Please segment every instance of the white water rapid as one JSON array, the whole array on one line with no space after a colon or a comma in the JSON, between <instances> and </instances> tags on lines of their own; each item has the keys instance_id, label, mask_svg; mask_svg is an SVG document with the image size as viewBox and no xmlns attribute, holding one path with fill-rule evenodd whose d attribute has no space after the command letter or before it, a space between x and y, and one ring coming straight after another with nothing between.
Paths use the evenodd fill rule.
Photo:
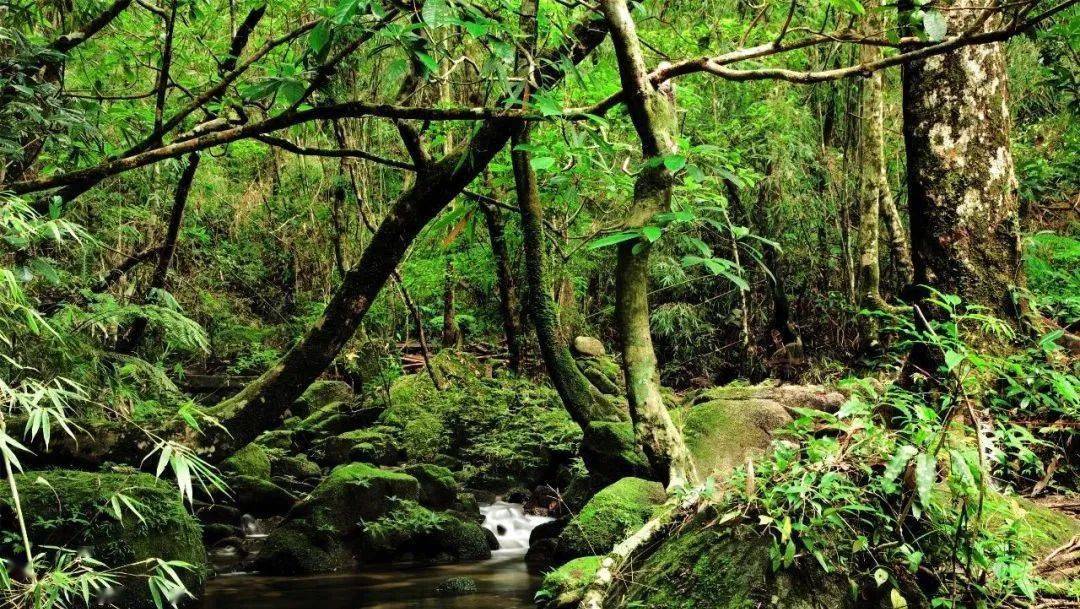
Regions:
<instances>
[{"instance_id":1,"label":"white water rapid","mask_svg":"<svg viewBox=\"0 0 1080 609\"><path fill-rule=\"evenodd\" d=\"M495 534L500 546L496 553L523 553L528 550L530 533L536 526L554 520L550 517L529 515L524 513L523 505L499 501L492 504L479 506L484 518L483 526Z\"/></svg>"}]
</instances>

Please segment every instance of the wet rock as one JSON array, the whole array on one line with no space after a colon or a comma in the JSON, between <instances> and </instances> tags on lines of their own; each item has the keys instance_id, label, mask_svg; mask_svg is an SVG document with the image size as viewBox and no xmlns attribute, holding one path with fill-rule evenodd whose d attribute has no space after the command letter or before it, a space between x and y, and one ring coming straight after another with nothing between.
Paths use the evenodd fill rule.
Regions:
<instances>
[{"instance_id":1,"label":"wet rock","mask_svg":"<svg viewBox=\"0 0 1080 609\"><path fill-rule=\"evenodd\" d=\"M436 594L443 596L459 596L471 594L477 592L477 585L475 580L469 577L451 577L437 585L435 589Z\"/></svg>"},{"instance_id":2,"label":"wet rock","mask_svg":"<svg viewBox=\"0 0 1080 609\"><path fill-rule=\"evenodd\" d=\"M595 484L600 485L610 483L625 477L648 477L652 472L646 457L637 442L632 423L626 422L594 421L587 424L581 446L581 456Z\"/></svg>"},{"instance_id":3,"label":"wet rock","mask_svg":"<svg viewBox=\"0 0 1080 609\"><path fill-rule=\"evenodd\" d=\"M230 476L227 481L234 498L234 503L240 510L258 516L268 516L276 514L283 514L289 511L297 501L297 497L273 482L268 478L258 478L250 476Z\"/></svg>"},{"instance_id":4,"label":"wet rock","mask_svg":"<svg viewBox=\"0 0 1080 609\"><path fill-rule=\"evenodd\" d=\"M242 448L224 461L221 467L222 471L239 475L261 478L269 478L271 470L270 458L265 447L256 443L251 443Z\"/></svg>"},{"instance_id":5,"label":"wet rock","mask_svg":"<svg viewBox=\"0 0 1080 609\"><path fill-rule=\"evenodd\" d=\"M577 606L581 600L586 587L593 581L600 564L601 556L586 556L572 560L547 574L536 596L537 604L545 609L569 609Z\"/></svg>"}]
</instances>

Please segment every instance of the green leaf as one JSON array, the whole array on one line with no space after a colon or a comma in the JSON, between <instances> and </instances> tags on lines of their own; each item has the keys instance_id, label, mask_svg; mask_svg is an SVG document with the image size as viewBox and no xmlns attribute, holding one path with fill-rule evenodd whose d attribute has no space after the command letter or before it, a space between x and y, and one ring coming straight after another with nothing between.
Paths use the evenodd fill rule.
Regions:
<instances>
[{"instance_id":1,"label":"green leaf","mask_svg":"<svg viewBox=\"0 0 1080 609\"><path fill-rule=\"evenodd\" d=\"M962 353L958 353L948 349L944 354L945 365L948 372L951 372L962 363L965 357Z\"/></svg>"},{"instance_id":2,"label":"green leaf","mask_svg":"<svg viewBox=\"0 0 1080 609\"><path fill-rule=\"evenodd\" d=\"M637 239L640 235L636 232L622 232L603 237L592 241L587 246L589 250L594 250L631 240Z\"/></svg>"},{"instance_id":3,"label":"green leaf","mask_svg":"<svg viewBox=\"0 0 1080 609\"><path fill-rule=\"evenodd\" d=\"M934 10L929 10L924 12L922 19L922 26L928 40L935 42L943 40L948 32L948 28L946 20L944 16L941 12Z\"/></svg>"},{"instance_id":4,"label":"green leaf","mask_svg":"<svg viewBox=\"0 0 1080 609\"><path fill-rule=\"evenodd\" d=\"M686 157L678 154L671 154L663 157L663 164L670 172L675 172L681 169L686 165L687 161Z\"/></svg>"},{"instance_id":5,"label":"green leaf","mask_svg":"<svg viewBox=\"0 0 1080 609\"><path fill-rule=\"evenodd\" d=\"M662 229L658 227L654 226L646 226L641 228L641 234L650 242L654 242L659 239L662 234Z\"/></svg>"},{"instance_id":6,"label":"green leaf","mask_svg":"<svg viewBox=\"0 0 1080 609\"><path fill-rule=\"evenodd\" d=\"M535 157L530 162L531 167L535 170L542 171L551 168L555 163L556 159L552 157Z\"/></svg>"},{"instance_id":7,"label":"green leaf","mask_svg":"<svg viewBox=\"0 0 1080 609\"><path fill-rule=\"evenodd\" d=\"M438 62L429 54L422 52L417 52L416 56L428 73L436 73L438 70Z\"/></svg>"},{"instance_id":8,"label":"green leaf","mask_svg":"<svg viewBox=\"0 0 1080 609\"><path fill-rule=\"evenodd\" d=\"M931 504L933 488L937 478L937 463L936 459L933 455L926 453L921 453L916 460L915 476L916 488L920 504L924 511L929 509Z\"/></svg>"},{"instance_id":9,"label":"green leaf","mask_svg":"<svg viewBox=\"0 0 1080 609\"><path fill-rule=\"evenodd\" d=\"M308 38L309 44L313 52L317 55L322 53L330 39L330 33L327 21L323 20L311 31Z\"/></svg>"},{"instance_id":10,"label":"green leaf","mask_svg":"<svg viewBox=\"0 0 1080 609\"><path fill-rule=\"evenodd\" d=\"M435 28L450 24L455 18L455 12L453 7L445 0L426 0L421 10L421 15L424 22L430 27Z\"/></svg>"}]
</instances>

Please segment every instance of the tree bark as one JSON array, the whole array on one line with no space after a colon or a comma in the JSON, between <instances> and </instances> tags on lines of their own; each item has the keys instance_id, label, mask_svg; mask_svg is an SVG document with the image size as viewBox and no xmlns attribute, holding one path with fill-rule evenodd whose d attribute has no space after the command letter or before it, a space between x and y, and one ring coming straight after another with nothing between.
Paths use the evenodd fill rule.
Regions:
<instances>
[{"instance_id":1,"label":"tree bark","mask_svg":"<svg viewBox=\"0 0 1080 609\"><path fill-rule=\"evenodd\" d=\"M406 250L426 224L433 218L470 183L505 144L518 127L517 120L490 119L485 121L472 137L450 154L431 164L425 176L397 199L362 255L358 264L347 272L341 284L319 319L303 339L276 364L236 396L212 408L210 414L218 417L231 434L216 433L203 441L204 451L214 458L230 448L241 446L278 422L282 414L329 365L355 332L374 299L400 262ZM607 34L603 24L587 20L574 27L567 44L548 53L538 62L533 77L542 86L551 86L563 78L562 61L578 63L598 46Z\"/></svg>"},{"instance_id":2,"label":"tree bark","mask_svg":"<svg viewBox=\"0 0 1080 609\"><path fill-rule=\"evenodd\" d=\"M515 314L514 280L505 237L505 222L500 210L481 202L480 207L486 222L496 270L496 276L504 334L507 345L510 370L515 374L520 371L521 357L520 329Z\"/></svg>"},{"instance_id":3,"label":"tree bark","mask_svg":"<svg viewBox=\"0 0 1080 609\"><path fill-rule=\"evenodd\" d=\"M674 423L663 401L656 358L649 324L648 279L649 243L644 240L636 239L619 244L616 274L616 319L622 343L623 362L630 412L640 442L657 478L670 487L696 482L696 474L692 459L682 437L681 431ZM655 214L670 208L674 176L663 164L662 157L676 151L674 106L671 89L659 90L650 82L633 21L625 0L602 0L601 7L609 24L628 110L641 144L645 165L636 179L632 206L626 224L627 228L639 228L646 225Z\"/></svg>"},{"instance_id":4,"label":"tree bark","mask_svg":"<svg viewBox=\"0 0 1080 609\"><path fill-rule=\"evenodd\" d=\"M147 290L143 298L143 302L150 298L155 290L164 289L169 269L176 251L178 237L191 187L200 162L200 155L194 152L188 159L175 191L174 200L170 213L166 235L163 243L158 250L158 258ZM121 353L131 353L136 350L144 337L148 322L147 318L139 316L118 340L116 350Z\"/></svg>"},{"instance_id":5,"label":"tree bark","mask_svg":"<svg viewBox=\"0 0 1080 609\"><path fill-rule=\"evenodd\" d=\"M462 345L461 331L456 319L455 302L455 296L457 277L451 256L448 252L445 267L443 306L443 317L441 343L443 348L450 349L459 349Z\"/></svg>"},{"instance_id":6,"label":"tree bark","mask_svg":"<svg viewBox=\"0 0 1080 609\"><path fill-rule=\"evenodd\" d=\"M885 308L880 289L879 245L882 203L883 197L891 197L884 156L883 89L883 75L876 71L863 81L862 89L860 131L860 165L859 218L857 238L858 266L856 278L857 293L859 306L870 308ZM861 49L861 59L864 63L875 61L882 56L880 48L864 45ZM869 19L867 28L872 31L877 28L878 19Z\"/></svg>"},{"instance_id":7,"label":"tree bark","mask_svg":"<svg viewBox=\"0 0 1080 609\"><path fill-rule=\"evenodd\" d=\"M1010 121L1004 48L1001 42L961 48L946 54L908 63L903 68L904 122L915 283L962 297L967 303L985 306L1004 319L1016 319L1013 288L1023 287L1017 189L1010 143ZM977 21L984 11L974 0L953 0L944 8L950 34L973 27L983 30L997 26L996 15L980 25Z\"/></svg>"}]
</instances>

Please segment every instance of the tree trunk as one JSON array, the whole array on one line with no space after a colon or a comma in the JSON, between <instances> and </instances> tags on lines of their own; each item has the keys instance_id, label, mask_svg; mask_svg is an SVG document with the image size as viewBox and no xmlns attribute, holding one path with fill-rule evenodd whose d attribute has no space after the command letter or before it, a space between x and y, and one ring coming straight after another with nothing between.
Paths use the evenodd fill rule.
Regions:
<instances>
[{"instance_id":1,"label":"tree trunk","mask_svg":"<svg viewBox=\"0 0 1080 609\"><path fill-rule=\"evenodd\" d=\"M648 278L649 244L645 240L637 239L619 244L616 274L616 319L622 343L623 362L630 412L639 439L657 478L670 487L697 481L694 466L679 429L674 423L663 401L656 358L649 325ZM661 161L663 157L676 151L674 106L671 89L659 90L650 82L633 21L625 0L602 0L601 6L609 25L618 63L621 83L626 94L628 110L642 146L642 153L646 163L636 179L632 206L626 224L626 228L639 228L646 225L655 214L669 209L674 177Z\"/></svg>"},{"instance_id":2,"label":"tree trunk","mask_svg":"<svg viewBox=\"0 0 1080 609\"><path fill-rule=\"evenodd\" d=\"M445 269L443 304L443 318L441 342L444 349L457 349L461 347L462 343L461 331L456 319L455 304L455 295L457 279L451 256L447 254Z\"/></svg>"},{"instance_id":3,"label":"tree trunk","mask_svg":"<svg viewBox=\"0 0 1080 609\"><path fill-rule=\"evenodd\" d=\"M967 303L983 305L1005 320L1017 317L1012 288L1024 286L1021 263L1017 187L1010 145L1010 125L1004 46L999 43L965 47L946 54L906 64L903 70L904 122L915 283L962 297ZM969 28L983 12L980 3L969 0L956 0L944 7L950 34ZM996 27L996 17L981 25L980 29Z\"/></svg>"},{"instance_id":4,"label":"tree trunk","mask_svg":"<svg viewBox=\"0 0 1080 609\"><path fill-rule=\"evenodd\" d=\"M539 349L549 376L570 416L584 429L593 421L617 421L622 419L617 408L592 385L578 367L569 349L566 337L559 332L557 308L551 293L551 284L546 261L542 208L529 152L529 131L527 126L513 137L511 154L517 199L521 214L526 284L526 306L536 332Z\"/></svg>"},{"instance_id":5,"label":"tree trunk","mask_svg":"<svg viewBox=\"0 0 1080 609\"><path fill-rule=\"evenodd\" d=\"M501 211L493 206L480 204L487 225L496 271L501 313L509 357L509 369L516 374L520 371L521 351L520 331L515 313L516 307L515 303L513 275L505 239L505 224Z\"/></svg>"},{"instance_id":6,"label":"tree trunk","mask_svg":"<svg viewBox=\"0 0 1080 609\"><path fill-rule=\"evenodd\" d=\"M879 248L882 200L890 194L884 157L883 90L882 72L875 72L863 81L860 128L860 164L859 219L857 239L858 265L856 280L858 305L867 308L883 308L884 302L880 292L880 281ZM864 45L861 49L861 62L867 63L880 59L882 53L878 46ZM868 30L875 30L878 19L870 19Z\"/></svg>"},{"instance_id":7,"label":"tree trunk","mask_svg":"<svg viewBox=\"0 0 1080 609\"><path fill-rule=\"evenodd\" d=\"M143 302L152 297L154 291L165 288L168 271L173 259L178 241L178 237L191 187L200 161L200 153L194 153L188 156L187 163L176 187L165 239L158 251L158 259L147 290L143 298ZM137 349L144 336L148 321L146 317L138 317L117 342L116 350L121 353L132 353Z\"/></svg>"},{"instance_id":8,"label":"tree trunk","mask_svg":"<svg viewBox=\"0 0 1080 609\"><path fill-rule=\"evenodd\" d=\"M241 446L280 421L281 415L329 365L352 336L380 290L399 264L406 250L422 229L475 178L506 143L518 127L516 121L486 120L471 138L452 153L431 164L425 176L397 199L356 265L345 274L341 284L321 316L304 338L276 364L237 395L211 409L209 413L219 418L230 434L216 433L203 441L204 451L215 457L228 449ZM549 87L563 78L563 60L577 64L596 48L607 35L604 26L590 20L574 26L567 44L539 58L534 78L542 86Z\"/></svg>"}]
</instances>

